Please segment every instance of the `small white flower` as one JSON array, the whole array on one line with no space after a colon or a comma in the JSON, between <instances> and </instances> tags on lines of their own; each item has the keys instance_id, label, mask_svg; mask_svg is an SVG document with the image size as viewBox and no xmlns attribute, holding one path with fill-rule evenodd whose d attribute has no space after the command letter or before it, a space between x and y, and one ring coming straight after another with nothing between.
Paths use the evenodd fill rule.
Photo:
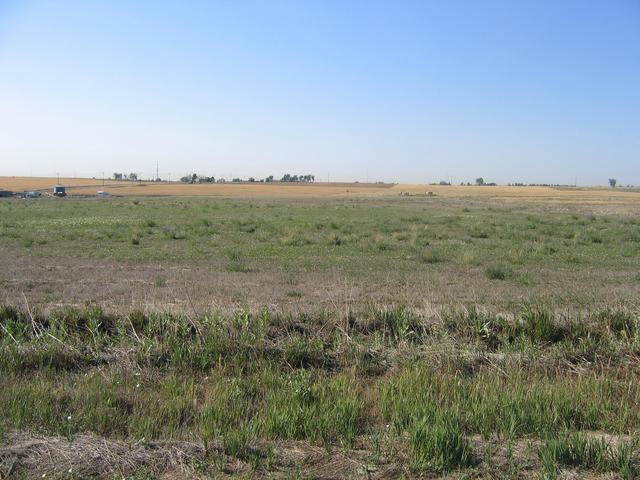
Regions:
<instances>
[{"instance_id":1,"label":"small white flower","mask_svg":"<svg viewBox=\"0 0 640 480\"><path fill-rule=\"evenodd\" d=\"M69 415L67 418L68 421L70 421L72 417Z\"/></svg>"},{"instance_id":2,"label":"small white flower","mask_svg":"<svg viewBox=\"0 0 640 480\"><path fill-rule=\"evenodd\" d=\"M136 388L139 388L140 386L139 382L137 385L136 383Z\"/></svg>"}]
</instances>

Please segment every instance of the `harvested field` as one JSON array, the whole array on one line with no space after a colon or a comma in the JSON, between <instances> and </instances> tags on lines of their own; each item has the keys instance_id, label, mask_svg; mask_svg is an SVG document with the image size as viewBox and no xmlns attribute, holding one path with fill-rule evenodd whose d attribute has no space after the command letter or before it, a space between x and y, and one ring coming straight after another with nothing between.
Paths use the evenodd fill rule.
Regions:
<instances>
[{"instance_id":1,"label":"harvested field","mask_svg":"<svg viewBox=\"0 0 640 480\"><path fill-rule=\"evenodd\" d=\"M640 191L632 189L528 187L494 186L450 186L411 184L333 183L316 182L312 183L282 183L276 182L271 184L255 183L191 184L164 182L118 182L106 179L104 186L101 179L61 178L60 183L70 188L67 194L71 195L94 196L98 190L109 190L114 196L165 196L253 198L268 197L274 198L281 197L331 198L396 196L404 193L414 197L425 197L429 191L435 196L450 198L465 198L496 199L513 202L536 202L566 204L637 207L640 200ZM0 177L0 188L14 191L37 190L48 190L57 182L56 178L30 177Z\"/></svg>"}]
</instances>

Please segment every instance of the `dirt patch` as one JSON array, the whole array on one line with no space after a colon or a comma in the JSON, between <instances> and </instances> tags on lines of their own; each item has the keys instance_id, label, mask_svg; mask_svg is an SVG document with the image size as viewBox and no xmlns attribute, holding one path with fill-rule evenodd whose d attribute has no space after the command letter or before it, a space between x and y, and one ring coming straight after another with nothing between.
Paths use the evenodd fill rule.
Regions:
<instances>
[{"instance_id":1,"label":"dirt patch","mask_svg":"<svg viewBox=\"0 0 640 480\"><path fill-rule=\"evenodd\" d=\"M367 272L366 277L347 274L335 269L329 272L285 272L268 265L258 265L255 270L246 273L225 271L224 266L215 264L197 266L150 263L131 263L92 259L0 255L6 261L0 272L0 303L23 305L25 296L34 307L44 310L66 305L98 304L110 311L128 311L132 309L178 311L230 310L245 307L258 309L265 307L284 312L315 311L326 309L340 311L363 310L371 306L400 304L419 308L476 303L500 307L525 301L545 299L565 306L579 303L586 298L591 302L603 302L613 297L622 300L636 298L640 291L640 283L627 281L630 273L603 269L591 274L598 278L600 282L585 284L582 272L565 270L556 271L540 270L532 273L533 284L489 281L480 268L451 266L441 271L415 271L409 276L401 272Z\"/></svg>"},{"instance_id":2,"label":"dirt patch","mask_svg":"<svg viewBox=\"0 0 640 480\"><path fill-rule=\"evenodd\" d=\"M0 478L122 478L140 471L166 478L210 478L211 473L224 476L244 475L248 478L290 478L298 472L303 472L305 477L328 480L347 478L380 479L395 478L403 470L397 466L382 465L374 467L368 464L366 458L369 453L363 450L331 451L299 441L279 442L273 446L273 457L268 466L252 466L243 460L226 455L220 444L208 444L207 450L202 443L179 441L150 441L128 442L104 438L91 434L77 435L71 440L61 437L30 435L18 432L11 432L6 436L0 449ZM263 449L264 445L257 443L255 448Z\"/></svg>"}]
</instances>

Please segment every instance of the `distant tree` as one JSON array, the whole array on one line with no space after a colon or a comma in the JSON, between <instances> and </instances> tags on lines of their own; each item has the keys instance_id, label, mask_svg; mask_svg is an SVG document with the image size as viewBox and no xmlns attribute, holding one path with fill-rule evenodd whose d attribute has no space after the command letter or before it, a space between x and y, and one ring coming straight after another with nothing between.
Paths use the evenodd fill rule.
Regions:
<instances>
[{"instance_id":1,"label":"distant tree","mask_svg":"<svg viewBox=\"0 0 640 480\"><path fill-rule=\"evenodd\" d=\"M132 181L136 181L138 180L138 176L137 173L131 173L128 175L128 179Z\"/></svg>"},{"instance_id":2,"label":"distant tree","mask_svg":"<svg viewBox=\"0 0 640 480\"><path fill-rule=\"evenodd\" d=\"M282 182L315 182L315 176L310 174L293 175L286 173L288 174L284 174L280 180ZM273 177L267 177L266 182L273 181Z\"/></svg>"},{"instance_id":3,"label":"distant tree","mask_svg":"<svg viewBox=\"0 0 640 480\"><path fill-rule=\"evenodd\" d=\"M114 173L113 176L114 180L122 180L123 178L123 174L121 173Z\"/></svg>"},{"instance_id":4,"label":"distant tree","mask_svg":"<svg viewBox=\"0 0 640 480\"><path fill-rule=\"evenodd\" d=\"M273 175L269 175L271 176L266 177L265 182L269 182L269 183L274 181L274 177Z\"/></svg>"},{"instance_id":5,"label":"distant tree","mask_svg":"<svg viewBox=\"0 0 640 480\"><path fill-rule=\"evenodd\" d=\"M232 182L237 183L243 182L242 181L242 179L240 178L234 178L233 177Z\"/></svg>"},{"instance_id":6,"label":"distant tree","mask_svg":"<svg viewBox=\"0 0 640 480\"><path fill-rule=\"evenodd\" d=\"M610 178L608 181L611 188L615 188L617 183L617 180L614 178Z\"/></svg>"},{"instance_id":7,"label":"distant tree","mask_svg":"<svg viewBox=\"0 0 640 480\"><path fill-rule=\"evenodd\" d=\"M248 182L253 183L256 181L254 177L249 177L248 180Z\"/></svg>"},{"instance_id":8,"label":"distant tree","mask_svg":"<svg viewBox=\"0 0 640 480\"><path fill-rule=\"evenodd\" d=\"M483 177L480 177L475 180L476 185L484 185L485 182L484 181Z\"/></svg>"}]
</instances>

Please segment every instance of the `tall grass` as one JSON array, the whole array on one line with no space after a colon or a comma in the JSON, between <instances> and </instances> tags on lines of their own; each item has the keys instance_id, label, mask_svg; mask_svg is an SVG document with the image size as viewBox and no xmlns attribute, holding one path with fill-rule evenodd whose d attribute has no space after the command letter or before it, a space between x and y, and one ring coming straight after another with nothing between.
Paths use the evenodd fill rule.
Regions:
<instances>
[{"instance_id":1,"label":"tall grass","mask_svg":"<svg viewBox=\"0 0 640 480\"><path fill-rule=\"evenodd\" d=\"M636 442L621 442L617 446L602 438L591 438L582 433L574 433L563 434L546 439L539 452L545 478L557 478L560 467L577 467L602 473L613 472L620 474L622 478L629 479L637 478L640 471L632 459L633 452L637 447Z\"/></svg>"}]
</instances>

